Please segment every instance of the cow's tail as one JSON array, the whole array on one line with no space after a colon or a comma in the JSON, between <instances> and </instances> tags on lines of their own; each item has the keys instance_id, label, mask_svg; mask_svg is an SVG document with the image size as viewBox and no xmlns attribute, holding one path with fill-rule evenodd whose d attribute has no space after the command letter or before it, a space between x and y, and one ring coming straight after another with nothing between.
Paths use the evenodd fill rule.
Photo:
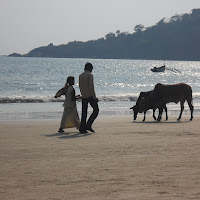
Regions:
<instances>
[{"instance_id":1,"label":"cow's tail","mask_svg":"<svg viewBox=\"0 0 200 200\"><path fill-rule=\"evenodd\" d=\"M188 104L191 112L191 115L190 122L193 118L193 113L194 109L193 100L192 93L192 89L193 88L189 87L190 91L190 103L188 100Z\"/></svg>"},{"instance_id":2,"label":"cow's tail","mask_svg":"<svg viewBox=\"0 0 200 200\"><path fill-rule=\"evenodd\" d=\"M194 108L193 103L192 89L188 84L188 86L186 92L186 98L191 111L193 113Z\"/></svg>"},{"instance_id":3,"label":"cow's tail","mask_svg":"<svg viewBox=\"0 0 200 200\"><path fill-rule=\"evenodd\" d=\"M192 88L190 86L190 93L191 103L193 107L193 101Z\"/></svg>"}]
</instances>

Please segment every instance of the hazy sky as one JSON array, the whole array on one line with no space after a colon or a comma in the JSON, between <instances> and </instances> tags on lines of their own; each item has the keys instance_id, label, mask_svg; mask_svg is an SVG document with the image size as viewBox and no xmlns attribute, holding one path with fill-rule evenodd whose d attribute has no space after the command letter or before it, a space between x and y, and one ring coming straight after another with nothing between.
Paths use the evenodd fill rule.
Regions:
<instances>
[{"instance_id":1,"label":"hazy sky","mask_svg":"<svg viewBox=\"0 0 200 200\"><path fill-rule=\"evenodd\" d=\"M200 8L200 0L0 0L0 55L6 55L14 52L24 54L37 47L45 46L52 42L55 45L66 44L71 41L86 41L103 37L110 32L115 32L117 31L133 33L135 25L142 24L146 27L154 25L164 17L169 18L177 14L190 13L193 8Z\"/></svg>"}]
</instances>

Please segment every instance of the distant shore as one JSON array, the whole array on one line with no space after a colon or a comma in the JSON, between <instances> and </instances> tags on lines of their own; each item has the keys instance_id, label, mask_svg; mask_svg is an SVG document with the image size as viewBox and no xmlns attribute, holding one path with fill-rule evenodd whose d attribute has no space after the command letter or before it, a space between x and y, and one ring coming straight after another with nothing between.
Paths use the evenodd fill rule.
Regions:
<instances>
[{"instance_id":1,"label":"distant shore","mask_svg":"<svg viewBox=\"0 0 200 200\"><path fill-rule=\"evenodd\" d=\"M199 32L200 9L193 9L190 14L176 15L172 16L169 21L164 18L159 21L156 25L146 28L142 25L136 25L132 34L118 31L115 33L109 33L103 37L96 40L90 40L85 42L79 41L75 41L56 46L52 43L46 46L38 47L23 55L17 53L13 53L7 56L16 57L34 57L57 58L80 58L103 59L130 59L153 60L162 60L185 61L200 61L199 52Z\"/></svg>"}]
</instances>

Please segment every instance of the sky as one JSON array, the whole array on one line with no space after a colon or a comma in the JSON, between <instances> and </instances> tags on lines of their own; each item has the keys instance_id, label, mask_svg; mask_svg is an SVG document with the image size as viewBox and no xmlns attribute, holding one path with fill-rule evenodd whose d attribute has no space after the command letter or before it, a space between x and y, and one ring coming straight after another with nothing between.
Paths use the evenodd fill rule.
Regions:
<instances>
[{"instance_id":1,"label":"sky","mask_svg":"<svg viewBox=\"0 0 200 200\"><path fill-rule=\"evenodd\" d=\"M136 25L141 24L147 27L154 25L163 18L169 18L177 14L179 15L187 13L191 13L191 9L200 8L200 0L0 0L0 55L7 55L13 53L18 53L23 54L27 53L33 49L42 46L46 46L51 43L55 45L66 44L72 41L82 41L95 40L103 37L110 32L116 33L116 31L133 33Z\"/></svg>"}]
</instances>

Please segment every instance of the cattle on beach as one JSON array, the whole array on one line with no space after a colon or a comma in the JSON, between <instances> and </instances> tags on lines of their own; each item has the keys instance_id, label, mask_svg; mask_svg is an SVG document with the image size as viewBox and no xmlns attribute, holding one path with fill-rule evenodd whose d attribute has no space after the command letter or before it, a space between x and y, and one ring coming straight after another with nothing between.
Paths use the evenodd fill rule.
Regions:
<instances>
[{"instance_id":1,"label":"cattle on beach","mask_svg":"<svg viewBox=\"0 0 200 200\"><path fill-rule=\"evenodd\" d=\"M145 98L149 96L153 91L152 89L151 91L143 92L141 92L137 100L136 105L130 108L131 109L133 109L134 119L135 121L137 117L137 113L138 115L140 108L139 110L140 102L142 99L143 98ZM152 107L148 109L153 109L153 117L156 121L155 113L156 108L157 109L156 107ZM166 115L166 120L168 120L167 108L166 105L164 107ZM144 111L144 115L143 120L144 122L146 118L146 113L147 111L148 110Z\"/></svg>"},{"instance_id":2,"label":"cattle on beach","mask_svg":"<svg viewBox=\"0 0 200 200\"><path fill-rule=\"evenodd\" d=\"M177 120L180 120L184 109L184 103L186 100L190 109L191 115L190 120L194 119L193 118L193 112L194 108L192 104L192 88L188 85L184 83L175 84L171 85L166 85L159 83L155 85L154 89L150 95L141 99L139 107L139 112L144 112L153 107L159 109L159 115L157 120L160 121L162 117L162 114L164 106L166 106L167 103L173 102L177 103L180 102L181 110L180 114Z\"/></svg>"}]
</instances>

